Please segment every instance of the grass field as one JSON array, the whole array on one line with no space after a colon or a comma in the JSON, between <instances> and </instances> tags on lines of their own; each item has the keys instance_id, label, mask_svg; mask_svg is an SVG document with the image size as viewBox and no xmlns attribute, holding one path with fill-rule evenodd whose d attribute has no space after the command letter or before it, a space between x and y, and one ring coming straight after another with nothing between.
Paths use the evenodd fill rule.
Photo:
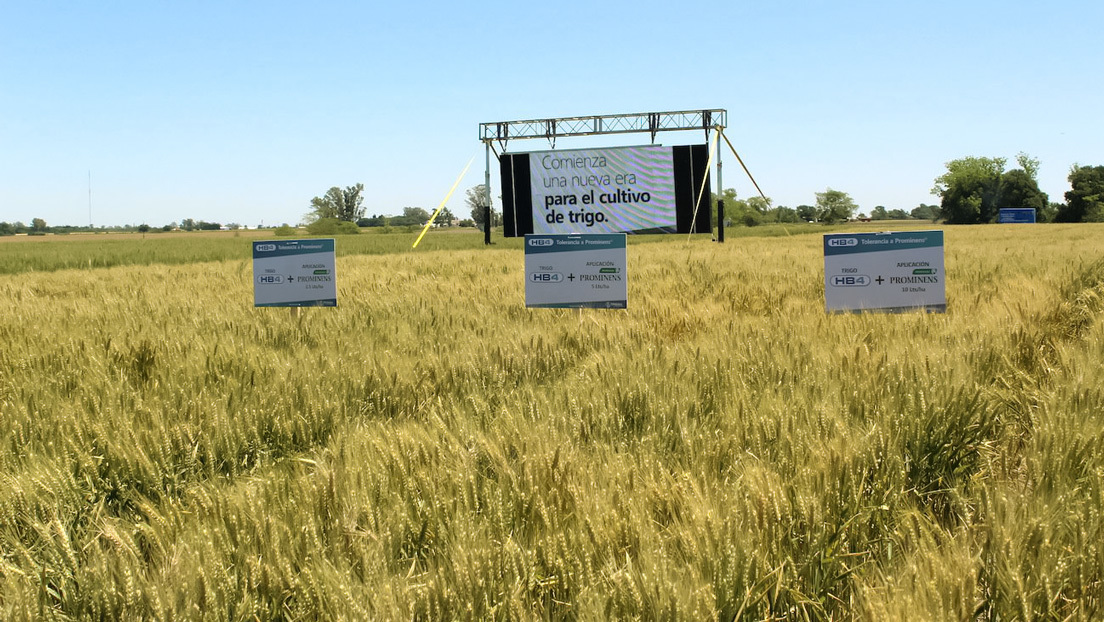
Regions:
<instances>
[{"instance_id":1,"label":"grass field","mask_svg":"<svg viewBox=\"0 0 1104 622\"><path fill-rule=\"evenodd\" d=\"M521 245L512 239L484 248L480 234L430 234L416 252L408 248L416 233L338 237L338 308L302 311L252 307L250 234L103 239L79 236L0 242L0 618L17 620L610 619L1098 620L1104 613L1104 230L1096 225L946 227L947 314L829 315L824 313L821 227L740 229L723 245L677 235L630 241L628 311L526 310Z\"/></svg>"}]
</instances>

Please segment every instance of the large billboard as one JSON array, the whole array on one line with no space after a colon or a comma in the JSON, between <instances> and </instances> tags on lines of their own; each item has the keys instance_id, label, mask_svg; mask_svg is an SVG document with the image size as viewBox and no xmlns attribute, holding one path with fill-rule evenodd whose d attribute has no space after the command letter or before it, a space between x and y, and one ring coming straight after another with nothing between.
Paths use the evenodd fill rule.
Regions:
<instances>
[{"instance_id":1,"label":"large billboard","mask_svg":"<svg viewBox=\"0 0 1104 622\"><path fill-rule=\"evenodd\" d=\"M669 233L711 232L708 150L706 145L670 146L644 146L502 154L500 158L504 229L505 237L516 237L528 234ZM695 203L700 193L701 201L695 218Z\"/></svg>"}]
</instances>

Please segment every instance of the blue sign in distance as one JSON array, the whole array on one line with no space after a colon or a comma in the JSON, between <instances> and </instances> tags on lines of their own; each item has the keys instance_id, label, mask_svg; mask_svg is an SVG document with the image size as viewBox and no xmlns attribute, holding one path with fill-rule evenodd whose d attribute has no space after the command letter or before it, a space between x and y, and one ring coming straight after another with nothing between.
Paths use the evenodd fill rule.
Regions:
<instances>
[{"instance_id":1,"label":"blue sign in distance","mask_svg":"<svg viewBox=\"0 0 1104 622\"><path fill-rule=\"evenodd\" d=\"M1036 222L1036 210L1033 208L1000 208L998 215L998 223L1003 224L1030 224Z\"/></svg>"}]
</instances>

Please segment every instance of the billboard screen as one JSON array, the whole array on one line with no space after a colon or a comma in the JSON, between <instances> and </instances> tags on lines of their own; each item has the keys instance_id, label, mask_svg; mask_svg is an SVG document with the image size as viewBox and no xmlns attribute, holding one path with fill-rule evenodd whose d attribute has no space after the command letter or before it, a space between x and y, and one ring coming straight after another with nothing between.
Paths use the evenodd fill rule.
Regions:
<instances>
[{"instance_id":1,"label":"billboard screen","mask_svg":"<svg viewBox=\"0 0 1104 622\"><path fill-rule=\"evenodd\" d=\"M706 145L672 146L642 146L504 154L500 159L503 193L504 227L506 238L531 234L626 233L671 233L710 232L708 154ZM705 189L695 222L694 205L704 183Z\"/></svg>"}]
</instances>

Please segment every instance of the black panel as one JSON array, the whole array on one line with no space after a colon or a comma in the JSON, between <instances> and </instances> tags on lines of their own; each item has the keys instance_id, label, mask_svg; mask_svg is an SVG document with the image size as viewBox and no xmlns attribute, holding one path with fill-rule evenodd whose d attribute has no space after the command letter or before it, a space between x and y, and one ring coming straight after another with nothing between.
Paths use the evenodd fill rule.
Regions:
<instances>
[{"instance_id":1,"label":"black panel","mask_svg":"<svg viewBox=\"0 0 1104 622\"><path fill-rule=\"evenodd\" d=\"M712 233L712 208L710 171L708 167L709 161L709 152L707 144L699 144L690 146L693 160L695 199L701 191L701 200L697 207L697 217L694 227L696 233ZM704 185L704 191L700 190Z\"/></svg>"},{"instance_id":2,"label":"black panel","mask_svg":"<svg viewBox=\"0 0 1104 622\"><path fill-rule=\"evenodd\" d=\"M503 213L504 237L519 237L533 233L533 214L530 173L529 154L503 154L499 159L501 180Z\"/></svg>"},{"instance_id":3,"label":"black panel","mask_svg":"<svg viewBox=\"0 0 1104 622\"><path fill-rule=\"evenodd\" d=\"M504 229L504 234L509 237L514 227L516 207L514 199L515 193L513 189L512 156L509 154L503 154L499 159L500 177L502 192L501 198Z\"/></svg>"},{"instance_id":4,"label":"black panel","mask_svg":"<svg viewBox=\"0 0 1104 622\"><path fill-rule=\"evenodd\" d=\"M709 184L708 155L708 146L704 144L693 145L673 146L672 151L675 187L677 233L711 233L711 188ZM695 221L695 205L700 192L701 198ZM706 188L702 192L703 182Z\"/></svg>"}]
</instances>

